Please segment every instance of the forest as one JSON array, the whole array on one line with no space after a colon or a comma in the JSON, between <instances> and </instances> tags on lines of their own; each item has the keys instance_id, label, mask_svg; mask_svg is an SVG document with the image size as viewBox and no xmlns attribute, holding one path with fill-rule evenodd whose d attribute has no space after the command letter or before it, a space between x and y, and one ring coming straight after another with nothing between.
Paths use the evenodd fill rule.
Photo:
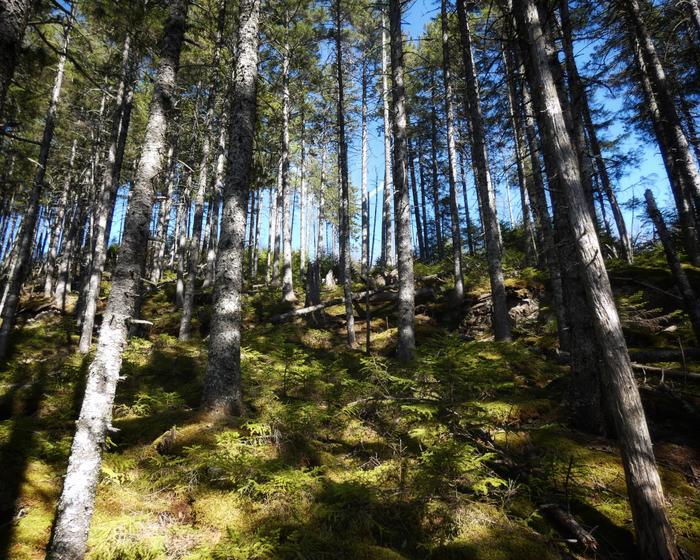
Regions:
<instances>
[{"instance_id":1,"label":"forest","mask_svg":"<svg viewBox=\"0 0 700 560\"><path fill-rule=\"evenodd\" d=\"M399 560L700 559L700 2L693 0L0 0L0 560Z\"/></svg>"}]
</instances>

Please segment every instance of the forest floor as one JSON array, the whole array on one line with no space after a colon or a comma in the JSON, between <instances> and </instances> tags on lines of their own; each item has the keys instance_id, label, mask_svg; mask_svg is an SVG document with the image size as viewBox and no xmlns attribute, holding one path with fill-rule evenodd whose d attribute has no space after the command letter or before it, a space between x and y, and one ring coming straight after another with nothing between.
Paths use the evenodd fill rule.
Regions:
<instances>
[{"instance_id":1,"label":"forest floor","mask_svg":"<svg viewBox=\"0 0 700 560\"><path fill-rule=\"evenodd\" d=\"M172 283L148 294L141 315L155 325L128 343L114 414L115 431L107 442L90 539L90 560L231 559L468 559L633 558L631 523L622 468L614 440L584 434L568 428L565 402L567 371L553 356L555 333L544 302L537 306L543 283L531 269L508 269L509 297L522 312L512 344L481 340L477 329L488 284L481 264L467 277L471 297L462 309L449 304L449 282L436 284L437 296L418 305L417 328L418 354L414 364L403 366L391 359L396 333L392 302L373 305L371 356L364 355L365 323L357 317L359 349L346 349L342 306L329 307L318 325L308 318L275 326L265 320L282 309L276 292L263 290L247 295L242 355L246 416L212 424L197 411L206 358L207 294L201 296L196 337L189 343L177 342L179 312L174 309ZM13 354L0 371L0 558L42 559L65 467L90 356L79 356L73 319L49 308L41 298L26 299ZM681 547L700 559L700 383L653 375L639 377L672 519ZM692 346L690 332L679 311L668 272L657 254L639 258L634 268L616 264L611 271L630 346L642 348ZM583 550L556 527L540 507L554 502L570 513L598 539L599 551ZM418 276L448 276L449 262L417 270ZM687 361L688 371L700 371L698 362Z\"/></svg>"}]
</instances>

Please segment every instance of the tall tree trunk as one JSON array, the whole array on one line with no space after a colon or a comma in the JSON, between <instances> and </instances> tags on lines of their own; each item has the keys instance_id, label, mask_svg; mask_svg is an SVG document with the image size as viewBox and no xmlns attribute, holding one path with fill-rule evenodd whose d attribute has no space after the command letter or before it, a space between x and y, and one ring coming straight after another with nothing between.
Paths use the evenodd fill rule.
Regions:
<instances>
[{"instance_id":1,"label":"tall tree trunk","mask_svg":"<svg viewBox=\"0 0 700 560\"><path fill-rule=\"evenodd\" d=\"M325 253L325 226L326 222L325 215L325 198L324 194L325 188L325 177L327 152L325 127L321 134L321 140L320 144L321 148L320 167L319 193L318 212L318 228L316 244L316 254L315 259L318 263Z\"/></svg>"},{"instance_id":2,"label":"tall tree trunk","mask_svg":"<svg viewBox=\"0 0 700 560\"><path fill-rule=\"evenodd\" d=\"M531 214L529 199L527 192L527 181L525 167L525 155L523 147L524 134L521 120L517 105L516 90L512 73L514 69L508 57L505 46L501 44L501 52L504 64L508 89L508 104L510 121L513 132L513 138L519 189L521 202L523 229L525 239L526 259L526 265L531 266L537 265L537 251L534 226L530 218Z\"/></svg>"},{"instance_id":3,"label":"tall tree trunk","mask_svg":"<svg viewBox=\"0 0 700 560\"><path fill-rule=\"evenodd\" d=\"M167 158L168 163L167 167L169 170L165 182L165 193L159 206L158 219L156 230L157 247L154 252L152 269L150 277L152 282L157 283L161 280L164 267L168 233L172 208L172 200L175 188L177 163L175 140L170 143Z\"/></svg>"},{"instance_id":4,"label":"tall tree trunk","mask_svg":"<svg viewBox=\"0 0 700 560\"><path fill-rule=\"evenodd\" d=\"M383 193L382 238L381 262L383 266L393 267L394 263L393 257L394 253L393 247L394 239L391 204L392 200L392 140L389 98L390 94L388 82L389 71L387 50L388 42L386 25L384 13L382 13L382 89L384 132L384 161L385 167Z\"/></svg>"},{"instance_id":5,"label":"tall tree trunk","mask_svg":"<svg viewBox=\"0 0 700 560\"><path fill-rule=\"evenodd\" d=\"M368 62L363 59L362 66L361 89L361 223L362 237L361 260L361 272L362 276L366 277L371 266L369 254L369 208L368 187L367 183L368 179L368 141L367 118L367 89L368 83L367 68Z\"/></svg>"},{"instance_id":6,"label":"tall tree trunk","mask_svg":"<svg viewBox=\"0 0 700 560\"><path fill-rule=\"evenodd\" d=\"M225 21L226 7L226 0L218 0L217 32L212 60L212 78L207 98L201 157L198 171L197 184L194 199L194 208L192 232L187 249L187 271L178 339L185 342L190 339L192 332L191 323L194 312L194 300L198 267L201 251L200 247L203 235L203 221L205 197L208 185L208 173L210 162L211 144L214 139L214 122L216 103L219 86L219 69Z\"/></svg>"},{"instance_id":7,"label":"tall tree trunk","mask_svg":"<svg viewBox=\"0 0 700 560\"><path fill-rule=\"evenodd\" d=\"M223 206L213 299L213 310L209 343L209 356L204 382L202 405L209 413L217 415L238 414L242 412L242 396L240 362L241 319L246 195L249 189L256 118L258 45L258 32L260 0L241 0L239 10L237 57L233 73L231 116L229 127L228 152L229 163L223 191Z\"/></svg>"},{"instance_id":8,"label":"tall tree trunk","mask_svg":"<svg viewBox=\"0 0 700 560\"><path fill-rule=\"evenodd\" d=\"M438 257L441 261L444 256L444 242L442 232L438 170L438 163L437 148L438 144L437 133L436 98L436 86L434 78L434 74L431 73L430 84L431 93L430 110L431 144L431 151L430 158L431 162L433 210Z\"/></svg>"},{"instance_id":9,"label":"tall tree trunk","mask_svg":"<svg viewBox=\"0 0 700 560\"><path fill-rule=\"evenodd\" d=\"M471 219L467 188L468 190L467 184L463 152L460 149L459 153L460 179L463 197L467 238L467 243L470 256L475 256L475 246L473 238L473 225Z\"/></svg>"},{"instance_id":10,"label":"tall tree trunk","mask_svg":"<svg viewBox=\"0 0 700 560\"><path fill-rule=\"evenodd\" d=\"M602 357L607 373L604 377L606 392L611 404L620 446L639 549L643 558L675 559L679 556L665 511L665 504L650 437L615 303L593 223L585 201L576 154L567 129L553 76L547 60L545 40L537 8L532 0L515 0L512 10L520 37L525 43L529 53L528 78L533 94L541 97L543 111L538 111L540 128L567 201L570 222L575 231L575 247L588 302L593 313L595 334L602 349Z\"/></svg>"},{"instance_id":11,"label":"tall tree trunk","mask_svg":"<svg viewBox=\"0 0 700 560\"><path fill-rule=\"evenodd\" d=\"M55 268L59 245L60 238L64 229L64 221L69 192L72 182L74 165L77 146L77 139L73 140L65 182L57 206L55 216L51 230L45 275L44 290L44 297L49 298L53 296Z\"/></svg>"},{"instance_id":12,"label":"tall tree trunk","mask_svg":"<svg viewBox=\"0 0 700 560\"><path fill-rule=\"evenodd\" d=\"M32 0L0 0L0 124L3 120L6 96L18 62L25 31L32 6Z\"/></svg>"},{"instance_id":13,"label":"tall tree trunk","mask_svg":"<svg viewBox=\"0 0 700 560\"><path fill-rule=\"evenodd\" d=\"M459 214L457 199L457 158L454 125L454 113L452 99L453 95L450 62L449 37L447 13L447 0L441 0L442 63L443 88L446 125L448 160L448 178L450 193L451 226L452 242L454 286L453 294L455 302L460 303L464 298L464 283L462 269L462 247Z\"/></svg>"},{"instance_id":14,"label":"tall tree trunk","mask_svg":"<svg viewBox=\"0 0 700 560\"><path fill-rule=\"evenodd\" d=\"M491 179L485 139L485 131L481 106L478 81L473 62L471 40L465 4L465 0L457 0L457 8L462 46L463 63L466 75L466 107L470 122L470 129L472 133L472 158L474 165L477 185L480 195L485 240L493 304L492 317L495 340L510 340L511 336L504 279L501 262L502 253L500 229L496 212L495 196Z\"/></svg>"},{"instance_id":15,"label":"tall tree trunk","mask_svg":"<svg viewBox=\"0 0 700 560\"><path fill-rule=\"evenodd\" d=\"M210 199L210 212L212 212L212 218L207 255L207 268L205 280L203 286L205 288L213 286L215 278L216 262L219 234L219 224L221 205L221 195L223 188L225 165L226 128L228 121L228 117L225 110L221 119L222 123L220 127L217 163L216 162L214 183ZM259 224L259 220L262 192L258 193L258 205L256 215L256 235L253 276L257 276L258 269L257 254L258 249L257 245L260 234Z\"/></svg>"},{"instance_id":16,"label":"tall tree trunk","mask_svg":"<svg viewBox=\"0 0 700 560\"><path fill-rule=\"evenodd\" d=\"M90 367L84 396L61 495L57 507L57 511L47 555L47 560L79 560L84 558L101 464L101 455L107 433L111 426L112 409L130 322L136 310L140 281L145 269L150 216L154 197L152 183L162 169L168 122L174 102L175 84L181 48L183 42L188 4L186 0L176 0L170 3L170 13L164 29L164 39L149 114L143 148L125 224L124 233L94 360Z\"/></svg>"},{"instance_id":17,"label":"tall tree trunk","mask_svg":"<svg viewBox=\"0 0 700 560\"><path fill-rule=\"evenodd\" d=\"M345 95L342 40L342 23L341 0L334 0L335 25L336 69L338 90L337 105L338 151L338 166L341 191L339 239L340 251L340 263L344 293L346 317L347 339L348 345L352 348L355 344L355 336L352 297L352 278L350 236L350 205L348 159L348 150L345 127Z\"/></svg>"},{"instance_id":18,"label":"tall tree trunk","mask_svg":"<svg viewBox=\"0 0 700 560\"><path fill-rule=\"evenodd\" d=\"M94 246L91 269L88 276L87 287L84 299L84 310L81 323L81 335L79 343L79 352L86 353L90 350L100 288L100 284L106 259L109 240L109 216L113 212L112 205L116 195L123 157L124 144L122 144L120 154L120 138L123 130L125 136L129 121L124 122L124 116L127 111L127 98L130 80L130 35L126 34L122 51L122 76L117 89L116 99L106 166L96 201Z\"/></svg>"},{"instance_id":19,"label":"tall tree trunk","mask_svg":"<svg viewBox=\"0 0 700 560\"><path fill-rule=\"evenodd\" d=\"M423 229L423 223L421 219L421 207L419 199L415 169L415 159L410 139L408 139L408 148L409 164L411 187L413 199L413 207L416 230L416 234L419 247L419 256L421 260L425 260L426 256L424 241L425 237ZM369 208L367 208L367 213L369 213Z\"/></svg>"},{"instance_id":20,"label":"tall tree trunk","mask_svg":"<svg viewBox=\"0 0 700 560\"><path fill-rule=\"evenodd\" d=\"M304 116L304 100L302 100L301 123L300 154L300 165L299 169L300 179L300 208L299 212L300 216L300 277L303 285L303 279L305 278L308 258L308 221L307 217L308 211L308 199L306 169L306 124Z\"/></svg>"},{"instance_id":21,"label":"tall tree trunk","mask_svg":"<svg viewBox=\"0 0 700 560\"><path fill-rule=\"evenodd\" d=\"M283 253L282 282L282 300L288 302L296 302L297 298L294 292L292 262L292 218L291 214L294 192L289 181L290 155L290 136L289 132L290 110L289 71L290 63L290 48L287 42L283 48L282 75L282 152L281 156L282 162L281 176L283 215L283 225L281 229Z\"/></svg>"},{"instance_id":22,"label":"tall tree trunk","mask_svg":"<svg viewBox=\"0 0 700 560\"><path fill-rule=\"evenodd\" d=\"M700 303L681 264L677 254L674 249L673 242L664 222L663 217L657 206L651 191L648 188L645 193L648 214L653 223L661 241L669 267L674 277L677 286L681 294L695 334L696 341L700 344Z\"/></svg>"},{"instance_id":23,"label":"tall tree trunk","mask_svg":"<svg viewBox=\"0 0 700 560\"><path fill-rule=\"evenodd\" d=\"M404 71L401 23L401 0L389 0L389 11L391 42L392 94L393 105L392 117L392 126L394 142L393 162L394 205L396 228L396 241L398 261L399 288L398 299L398 336L397 357L404 362L412 360L415 353L415 322L414 279L410 219L410 208L407 169L408 152L407 139L406 95L404 81Z\"/></svg>"},{"instance_id":24,"label":"tall tree trunk","mask_svg":"<svg viewBox=\"0 0 700 560\"><path fill-rule=\"evenodd\" d=\"M63 40L50 100L45 119L42 139L37 163L37 167L18 239L17 256L11 270L7 284L5 300L2 309L2 325L0 329L0 359L6 358L9 346L9 339L15 323L15 316L19 303L22 284L29 273L31 262L32 243L34 239L39 211L39 203L44 187L44 182L54 131L59 99L61 92L71 32L76 6L72 2L71 13L64 25Z\"/></svg>"},{"instance_id":25,"label":"tall tree trunk","mask_svg":"<svg viewBox=\"0 0 700 560\"><path fill-rule=\"evenodd\" d=\"M650 80L651 86L658 103L658 107L661 117L661 123L665 130L665 138L668 143L667 150L677 165L680 173L694 201L696 208L700 208L700 175L697 165L691 152L676 109L676 104L669 83L653 42L642 17L639 0L618 0L626 13L629 24L628 32L634 35L638 43L642 58L644 62L644 67L639 67L640 73L646 74Z\"/></svg>"}]
</instances>

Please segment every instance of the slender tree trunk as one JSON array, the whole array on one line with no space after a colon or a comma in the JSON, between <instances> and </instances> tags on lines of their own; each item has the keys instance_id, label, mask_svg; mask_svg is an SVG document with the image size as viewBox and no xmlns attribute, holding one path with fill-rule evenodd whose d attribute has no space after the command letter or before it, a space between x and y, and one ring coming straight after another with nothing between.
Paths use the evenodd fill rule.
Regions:
<instances>
[{"instance_id":1,"label":"slender tree trunk","mask_svg":"<svg viewBox=\"0 0 700 560\"><path fill-rule=\"evenodd\" d=\"M299 169L300 179L300 225L299 229L300 235L300 277L303 285L306 272L308 257L308 221L307 217L308 211L308 199L306 169L306 124L304 116L304 100L302 100L301 128L300 149L300 165Z\"/></svg>"},{"instance_id":2,"label":"slender tree trunk","mask_svg":"<svg viewBox=\"0 0 700 560\"><path fill-rule=\"evenodd\" d=\"M545 40L534 0L515 0L512 10L519 34L529 52L528 78L533 94L541 97L543 111L538 112L540 128L567 201L570 222L575 231L576 251L588 302L593 313L595 334L602 349L602 359L608 374L603 376L607 395L610 400L621 450L631 508L636 529L639 549L643 558L676 559L678 554L670 524L666 516L664 498L645 417L600 248L590 214L587 210L575 151L565 123L553 76L547 60Z\"/></svg>"},{"instance_id":3,"label":"slender tree trunk","mask_svg":"<svg viewBox=\"0 0 700 560\"><path fill-rule=\"evenodd\" d=\"M506 48L502 44L501 48L508 88L508 101L509 115L513 132L513 139L522 212L522 218L526 252L526 264L532 266L537 264L537 251L534 226L530 217L531 213L526 181L525 162L525 156L523 146L523 129L516 103L516 91L513 78L511 74L514 70L506 52Z\"/></svg>"},{"instance_id":4,"label":"slender tree trunk","mask_svg":"<svg viewBox=\"0 0 700 560\"><path fill-rule=\"evenodd\" d=\"M130 80L130 34L125 37L122 53L122 78L117 88L116 101L106 167L96 200L94 247L92 258L92 265L88 275L87 288L84 299L84 310L81 323L81 335L79 343L79 352L86 353L90 350L100 288L100 284L106 259L109 240L109 217L113 210L111 206L112 202L115 198L120 173L120 169L123 158L123 144L119 155L121 131L129 124L123 120L124 114L127 110L127 92Z\"/></svg>"},{"instance_id":5,"label":"slender tree trunk","mask_svg":"<svg viewBox=\"0 0 700 560\"><path fill-rule=\"evenodd\" d=\"M241 311L242 303L243 261L245 222L245 200L249 189L256 118L256 94L258 51L258 24L261 0L241 0L239 10L237 57L233 73L231 113L231 121L229 125L228 156L229 163L223 191L223 209L213 297L213 311L209 343L209 357L205 376L202 403L203 408L213 415L240 414L243 407L240 369Z\"/></svg>"},{"instance_id":6,"label":"slender tree trunk","mask_svg":"<svg viewBox=\"0 0 700 560\"><path fill-rule=\"evenodd\" d=\"M419 247L419 256L421 260L425 260L426 256L424 241L424 234L422 224L416 177L415 168L415 160L411 142L409 138L408 140L409 168L412 194L413 198L413 207L416 230L416 234ZM369 213L369 208L367 208L367 213Z\"/></svg>"},{"instance_id":7,"label":"slender tree trunk","mask_svg":"<svg viewBox=\"0 0 700 560\"><path fill-rule=\"evenodd\" d=\"M700 175L697 165L691 152L676 109L676 105L670 85L652 39L641 14L640 4L639 0L618 0L626 13L629 24L628 32L634 35L638 43L642 58L644 62L644 67L639 67L640 73L647 75L654 94L658 102L658 107L661 117L661 124L665 130L665 138L668 143L667 150L677 165L680 174L685 182L697 208L700 208Z\"/></svg>"},{"instance_id":8,"label":"slender tree trunk","mask_svg":"<svg viewBox=\"0 0 700 560\"><path fill-rule=\"evenodd\" d=\"M365 59L362 63L361 94L361 222L362 238L361 261L361 273L363 277L367 277L371 264L369 260L369 208L368 187L367 183L368 179L368 141L367 118L367 88L368 84L367 67L367 62Z\"/></svg>"},{"instance_id":9,"label":"slender tree trunk","mask_svg":"<svg viewBox=\"0 0 700 560\"><path fill-rule=\"evenodd\" d=\"M192 175L190 172L185 181L185 185L180 185L180 192L178 201L180 213L178 219L179 226L178 229L177 246L176 295L176 307L181 309L184 303L185 283L186 266L187 258L187 238L189 227L189 223L191 202L190 198L192 189Z\"/></svg>"},{"instance_id":10,"label":"slender tree trunk","mask_svg":"<svg viewBox=\"0 0 700 560\"><path fill-rule=\"evenodd\" d=\"M142 155L140 160L124 229L124 234L94 361L90 367L83 401L78 422L47 554L47 560L81 560L85 555L97 484L100 472L101 456L107 432L111 428L112 408L130 322L136 310L140 281L145 269L149 223L153 201L152 182L161 171L169 116L174 102L175 83L181 47L184 38L187 9L187 1L176 0L170 3L170 15L164 30L164 40L148 120Z\"/></svg>"},{"instance_id":11,"label":"slender tree trunk","mask_svg":"<svg viewBox=\"0 0 700 560\"><path fill-rule=\"evenodd\" d=\"M415 352L415 315L413 262L410 223L410 208L407 169L408 152L407 139L406 95L404 81L404 71L401 23L401 0L389 0L389 13L391 40L392 96L393 103L392 124L394 143L393 162L394 205L396 228L396 242L398 258L399 291L398 296L398 336L397 355L400 360L405 362L413 359Z\"/></svg>"},{"instance_id":12,"label":"slender tree trunk","mask_svg":"<svg viewBox=\"0 0 700 560\"><path fill-rule=\"evenodd\" d=\"M18 62L29 15L32 8L32 0L0 0L0 124L3 120L6 96Z\"/></svg>"},{"instance_id":13,"label":"slender tree trunk","mask_svg":"<svg viewBox=\"0 0 700 560\"><path fill-rule=\"evenodd\" d=\"M287 42L283 48L282 73L282 136L281 175L283 218L281 231L283 252L282 283L282 300L288 302L296 302L297 298L294 292L292 262L292 219L291 214L294 193L289 178L290 158L289 154L290 146L289 124L290 118L290 96L289 85L290 49Z\"/></svg>"},{"instance_id":14,"label":"slender tree trunk","mask_svg":"<svg viewBox=\"0 0 700 560\"><path fill-rule=\"evenodd\" d=\"M325 234L324 236L326 222L325 215L325 195L324 197L325 184L326 158L327 154L325 128L321 135L321 144L320 172L319 191L318 216L318 228L316 244L316 260L318 263L325 253Z\"/></svg>"},{"instance_id":15,"label":"slender tree trunk","mask_svg":"<svg viewBox=\"0 0 700 560\"><path fill-rule=\"evenodd\" d=\"M433 73L431 73L430 85L431 91L430 113L431 139L431 153L432 191L435 231L437 246L438 257L441 261L444 256L444 242L442 232L438 170L437 144L438 146L437 131L436 102L436 86Z\"/></svg>"},{"instance_id":16,"label":"slender tree trunk","mask_svg":"<svg viewBox=\"0 0 700 560\"><path fill-rule=\"evenodd\" d=\"M681 264L677 254L674 249L673 242L664 222L663 217L657 206L651 191L648 188L645 193L648 214L654 225L663 246L669 267L674 277L677 286L681 294L692 325L696 340L700 344L700 303Z\"/></svg>"},{"instance_id":17,"label":"slender tree trunk","mask_svg":"<svg viewBox=\"0 0 700 560\"><path fill-rule=\"evenodd\" d=\"M696 266L700 266L700 237L697 226L696 216L693 210L693 203L685 180L671 152L667 147L669 143L658 101L649 78L644 59L637 39L632 37L631 44L639 71L639 79L655 134L667 174L678 213L685 248L691 262Z\"/></svg>"},{"instance_id":18,"label":"slender tree trunk","mask_svg":"<svg viewBox=\"0 0 700 560\"><path fill-rule=\"evenodd\" d=\"M384 130L384 161L385 167L383 193L382 238L381 264L390 268L395 264L393 259L394 253L393 244L394 240L391 202L392 204L392 138L389 99L390 95L388 82L389 66L387 51L388 43L386 24L384 13L382 13L382 87Z\"/></svg>"},{"instance_id":19,"label":"slender tree trunk","mask_svg":"<svg viewBox=\"0 0 700 560\"><path fill-rule=\"evenodd\" d=\"M194 199L194 208L192 232L187 248L187 270L178 339L185 342L191 338L192 330L191 324L194 311L194 300L198 267L201 251L200 247L203 235L203 220L205 199L208 183L208 173L210 162L211 143L214 139L214 122L216 103L219 86L219 69L225 21L226 5L226 0L218 0L218 25L214 51L212 61L212 79L207 98L201 157L198 171L197 184Z\"/></svg>"},{"instance_id":20,"label":"slender tree trunk","mask_svg":"<svg viewBox=\"0 0 700 560\"><path fill-rule=\"evenodd\" d=\"M213 285L215 280L216 262L219 234L219 223L221 207L221 195L223 188L225 164L226 129L226 125L222 124L219 136L219 144L217 161L215 171L215 178L210 200L210 206L212 214L212 218L207 255L207 270L203 287L207 288ZM257 258L257 241L259 237L259 220L262 192L258 193L258 206L256 216L256 242L254 260L254 275L257 276L258 269ZM228 123L228 115L224 112L222 116L222 123Z\"/></svg>"},{"instance_id":21,"label":"slender tree trunk","mask_svg":"<svg viewBox=\"0 0 700 560\"><path fill-rule=\"evenodd\" d=\"M462 269L462 248L458 205L457 200L457 158L454 125L454 113L452 101L453 96L450 63L449 38L447 12L447 0L441 0L442 61L442 69L444 92L444 100L447 138L448 164L448 178L450 194L451 228L452 240L454 287L453 295L455 302L460 303L464 298L464 283Z\"/></svg>"},{"instance_id":22,"label":"slender tree trunk","mask_svg":"<svg viewBox=\"0 0 700 560\"><path fill-rule=\"evenodd\" d=\"M338 165L341 190L339 239L340 251L340 262L345 303L347 336L347 342L351 348L355 346L355 336L352 297L352 278L350 238L350 204L347 144L345 126L345 100L342 37L342 23L341 0L335 0L334 6L335 14L335 32L336 66L338 93L337 104L338 150Z\"/></svg>"},{"instance_id":23,"label":"slender tree trunk","mask_svg":"<svg viewBox=\"0 0 700 560\"><path fill-rule=\"evenodd\" d=\"M29 273L32 249L40 206L39 202L44 188L44 182L54 131L59 99L61 92L76 3L72 3L71 14L66 21L64 27L62 48L59 58L51 96L45 119L42 139L37 163L37 167L18 239L17 255L16 260L10 272L2 313L2 325L0 329L0 359L5 358L7 354L9 345L9 339L15 323L17 309L19 305L21 287Z\"/></svg>"},{"instance_id":24,"label":"slender tree trunk","mask_svg":"<svg viewBox=\"0 0 700 560\"><path fill-rule=\"evenodd\" d=\"M175 141L170 143L167 158L169 171L165 183L165 194L159 208L158 222L156 230L156 237L158 245L153 258L153 264L150 277L152 282L157 283L161 280L164 268L168 233L172 208L172 200L175 188L175 184L177 167L177 162Z\"/></svg>"},{"instance_id":25,"label":"slender tree trunk","mask_svg":"<svg viewBox=\"0 0 700 560\"><path fill-rule=\"evenodd\" d=\"M72 183L73 170L77 146L77 139L73 140L65 183L60 195L56 210L56 213L51 231L45 276L44 289L44 297L48 298L52 297L54 288L54 278L56 261L61 234L64 229L64 221L66 209L68 202L68 193Z\"/></svg>"},{"instance_id":26,"label":"slender tree trunk","mask_svg":"<svg viewBox=\"0 0 700 560\"><path fill-rule=\"evenodd\" d=\"M473 238L473 225L471 219L469 206L468 193L464 161L464 156L461 150L459 152L460 177L464 206L467 237L467 242L470 256L475 256L475 246Z\"/></svg>"},{"instance_id":27,"label":"slender tree trunk","mask_svg":"<svg viewBox=\"0 0 700 560\"><path fill-rule=\"evenodd\" d=\"M465 0L457 0L457 7L462 45L463 62L466 75L467 112L469 116L472 135L472 159L474 163L477 186L480 193L485 240L493 304L492 318L495 340L510 340L511 336L504 279L501 263L502 253L500 230L496 210L495 196L491 179L485 139L485 132L477 77L472 56L471 40L465 4Z\"/></svg>"}]
</instances>

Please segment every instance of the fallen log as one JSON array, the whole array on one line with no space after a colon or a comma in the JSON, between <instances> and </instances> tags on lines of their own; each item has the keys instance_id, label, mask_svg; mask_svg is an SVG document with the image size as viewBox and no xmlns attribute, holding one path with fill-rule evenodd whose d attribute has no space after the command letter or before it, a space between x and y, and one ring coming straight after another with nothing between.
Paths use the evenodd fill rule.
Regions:
<instances>
[{"instance_id":1,"label":"fallen log","mask_svg":"<svg viewBox=\"0 0 700 560\"><path fill-rule=\"evenodd\" d=\"M545 516L550 518L555 526L566 536L575 537L567 542L573 541L587 550L597 550L598 546L598 542L592 534L581 526L577 520L572 515L556 504L542 504L539 508Z\"/></svg>"},{"instance_id":2,"label":"fallen log","mask_svg":"<svg viewBox=\"0 0 700 560\"><path fill-rule=\"evenodd\" d=\"M682 351L679 349L669 348L667 349L655 349L632 351L629 352L630 358L633 362L642 363L671 362L680 362L683 360L700 360L700 348L686 348Z\"/></svg>"},{"instance_id":3,"label":"fallen log","mask_svg":"<svg viewBox=\"0 0 700 560\"><path fill-rule=\"evenodd\" d=\"M327 307L340 304L344 302L344 298L337 298L315 305L297 309L270 317L270 322L275 323L280 323L318 311ZM390 291L389 288L382 288L368 292L372 302L381 301L392 301L398 299L398 292ZM431 288L420 288L414 292L415 299L429 295L434 297L435 293ZM355 293L352 298L353 302L361 301L368 295L366 291Z\"/></svg>"}]
</instances>

